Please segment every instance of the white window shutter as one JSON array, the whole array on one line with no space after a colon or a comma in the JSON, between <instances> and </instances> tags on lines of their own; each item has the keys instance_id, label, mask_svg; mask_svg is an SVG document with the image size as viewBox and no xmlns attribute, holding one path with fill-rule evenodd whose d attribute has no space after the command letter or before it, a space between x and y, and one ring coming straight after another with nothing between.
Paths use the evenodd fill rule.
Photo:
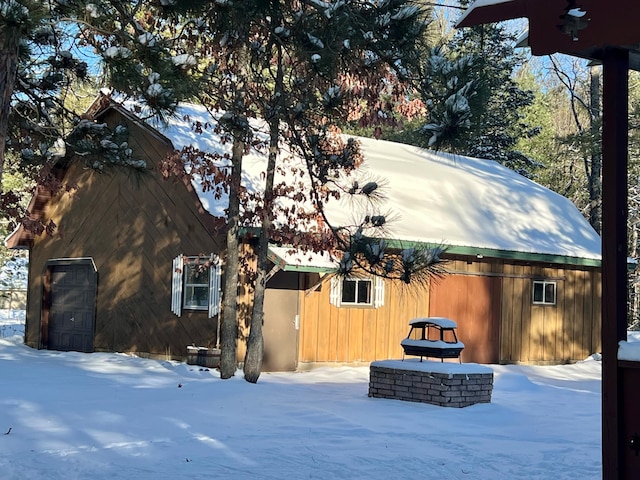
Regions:
<instances>
[{"instance_id":1,"label":"white window shutter","mask_svg":"<svg viewBox=\"0 0 640 480\"><path fill-rule=\"evenodd\" d=\"M216 257L215 264L211 265L210 269L209 302L209 309L208 314L209 318L213 317L218 314L220 310L221 290L221 268L220 259Z\"/></svg>"},{"instance_id":2,"label":"white window shutter","mask_svg":"<svg viewBox=\"0 0 640 480\"><path fill-rule=\"evenodd\" d=\"M374 294L374 308L378 308L384 305L385 291L385 286L384 279L380 277L375 277L374 284L375 293Z\"/></svg>"},{"instance_id":3,"label":"white window shutter","mask_svg":"<svg viewBox=\"0 0 640 480\"><path fill-rule=\"evenodd\" d=\"M173 259L172 281L172 290L171 309L173 313L180 317L182 309L183 279L184 260L182 254Z\"/></svg>"},{"instance_id":4,"label":"white window shutter","mask_svg":"<svg viewBox=\"0 0 640 480\"><path fill-rule=\"evenodd\" d=\"M342 285L342 277L333 276L330 280L330 303L337 307L341 307Z\"/></svg>"}]
</instances>

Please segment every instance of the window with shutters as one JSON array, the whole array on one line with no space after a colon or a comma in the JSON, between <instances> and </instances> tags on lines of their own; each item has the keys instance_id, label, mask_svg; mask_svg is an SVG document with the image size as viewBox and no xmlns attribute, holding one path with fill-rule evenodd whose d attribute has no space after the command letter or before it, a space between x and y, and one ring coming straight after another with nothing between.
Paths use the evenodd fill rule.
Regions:
<instances>
[{"instance_id":1,"label":"window with shutters","mask_svg":"<svg viewBox=\"0 0 640 480\"><path fill-rule=\"evenodd\" d=\"M331 277L330 303L338 307L365 307L369 306L378 308L384 305L384 280L378 277L372 278L351 278Z\"/></svg>"},{"instance_id":2,"label":"window with shutters","mask_svg":"<svg viewBox=\"0 0 640 480\"><path fill-rule=\"evenodd\" d=\"M341 302L343 305L354 304L372 305L372 287L373 281L370 279L344 279L342 282L342 287Z\"/></svg>"},{"instance_id":3,"label":"window with shutters","mask_svg":"<svg viewBox=\"0 0 640 480\"><path fill-rule=\"evenodd\" d=\"M221 294L221 267L219 258L214 255L207 257L178 255L173 261L172 284L172 312L181 317L183 310L199 310L208 312L209 318L219 314Z\"/></svg>"},{"instance_id":4,"label":"window with shutters","mask_svg":"<svg viewBox=\"0 0 640 480\"><path fill-rule=\"evenodd\" d=\"M183 309L208 310L209 298L210 268L204 267L199 263L194 262L185 264L183 273L184 279L184 284Z\"/></svg>"}]
</instances>

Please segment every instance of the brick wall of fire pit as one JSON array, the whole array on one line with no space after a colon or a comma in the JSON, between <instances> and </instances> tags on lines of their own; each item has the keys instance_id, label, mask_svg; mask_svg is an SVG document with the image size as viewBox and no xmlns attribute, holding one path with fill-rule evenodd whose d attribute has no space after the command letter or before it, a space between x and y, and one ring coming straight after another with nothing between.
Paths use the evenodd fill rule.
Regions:
<instances>
[{"instance_id":1,"label":"brick wall of fire pit","mask_svg":"<svg viewBox=\"0 0 640 480\"><path fill-rule=\"evenodd\" d=\"M456 364L426 361L422 362L388 360L371 363L370 370L369 397L374 397L426 403L449 407L464 407L480 403L490 403L493 387L493 371L487 367L475 364Z\"/></svg>"}]
</instances>

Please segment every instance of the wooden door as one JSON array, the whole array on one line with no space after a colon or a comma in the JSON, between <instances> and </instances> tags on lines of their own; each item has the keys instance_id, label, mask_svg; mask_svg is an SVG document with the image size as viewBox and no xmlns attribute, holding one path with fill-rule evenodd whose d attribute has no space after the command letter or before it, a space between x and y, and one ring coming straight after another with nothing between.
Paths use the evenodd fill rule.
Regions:
<instances>
[{"instance_id":1,"label":"wooden door","mask_svg":"<svg viewBox=\"0 0 640 480\"><path fill-rule=\"evenodd\" d=\"M93 352L93 347L96 301L97 275L92 261L77 261L52 261L47 268L45 283L45 301L43 315L43 336L45 347L51 350Z\"/></svg>"},{"instance_id":2,"label":"wooden door","mask_svg":"<svg viewBox=\"0 0 640 480\"><path fill-rule=\"evenodd\" d=\"M430 296L429 315L449 318L457 323L457 338L465 344L461 357L463 362L488 363L499 363L500 315L500 299L501 279L497 277L449 274L437 281L433 281L430 288Z\"/></svg>"}]
</instances>

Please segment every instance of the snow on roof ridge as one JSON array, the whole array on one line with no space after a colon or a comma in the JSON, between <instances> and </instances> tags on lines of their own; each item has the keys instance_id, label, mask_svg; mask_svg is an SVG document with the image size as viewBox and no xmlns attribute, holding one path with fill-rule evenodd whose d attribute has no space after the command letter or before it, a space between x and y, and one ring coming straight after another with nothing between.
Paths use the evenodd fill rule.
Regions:
<instances>
[{"instance_id":1,"label":"snow on roof ridge","mask_svg":"<svg viewBox=\"0 0 640 480\"><path fill-rule=\"evenodd\" d=\"M434 151L399 143L355 136L360 141L365 160L361 171L385 180L388 185L386 192L388 200L381 210L397 212L399 218L390 222L389 229L394 239L445 245L599 260L601 256L601 239L574 205L566 198L526 178L494 161ZM151 125L172 141L175 148L191 145L203 151L229 153L230 145L221 145L218 135L209 130L199 135L190 126L197 121L204 123L215 121L204 107L191 104L181 104L176 116L169 119L167 126ZM266 156L251 152L244 160L243 174L245 182L260 182L265 168ZM195 182L194 186L205 208L214 215L224 216L225 200L215 199ZM348 201L328 203L328 216L336 225L351 222Z\"/></svg>"}]
</instances>

